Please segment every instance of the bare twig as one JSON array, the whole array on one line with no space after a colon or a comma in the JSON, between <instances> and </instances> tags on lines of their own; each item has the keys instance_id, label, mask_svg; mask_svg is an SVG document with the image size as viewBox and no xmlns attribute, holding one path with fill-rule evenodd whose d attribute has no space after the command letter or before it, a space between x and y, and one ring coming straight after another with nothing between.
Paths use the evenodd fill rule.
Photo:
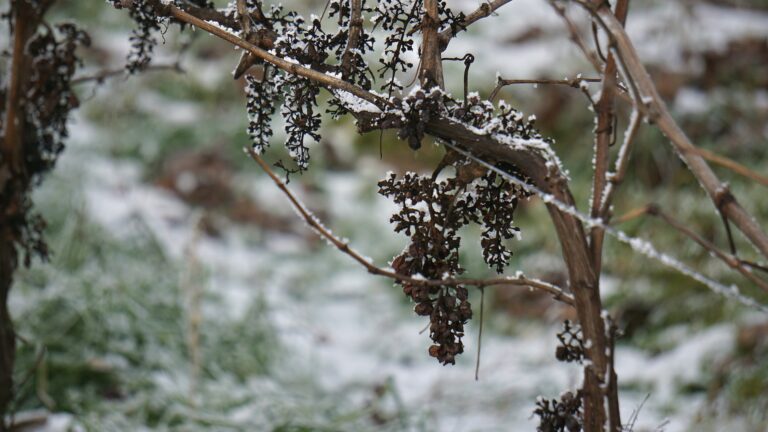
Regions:
<instances>
[{"instance_id":1,"label":"bare twig","mask_svg":"<svg viewBox=\"0 0 768 432\"><path fill-rule=\"evenodd\" d=\"M550 4L558 15L562 18L570 35L571 40L575 43L593 67L596 72L601 73L603 72L602 63L598 55L592 50L588 46L574 22L568 17L564 6L554 1L550 1Z\"/></svg>"},{"instance_id":2,"label":"bare twig","mask_svg":"<svg viewBox=\"0 0 768 432\"><path fill-rule=\"evenodd\" d=\"M478 341L477 350L477 354L475 372L475 381L479 380L480 361L483 330L484 316L484 306L485 290L483 286L479 287L481 293L481 297L479 319Z\"/></svg>"},{"instance_id":3,"label":"bare twig","mask_svg":"<svg viewBox=\"0 0 768 432\"><path fill-rule=\"evenodd\" d=\"M335 247L362 265L369 273L416 285L439 286L449 286L464 285L481 287L492 286L516 286L533 288L549 293L556 299L573 307L574 299L572 295L566 292L561 288L549 283L535 279L531 279L519 274L514 277L483 279L448 278L444 279L427 279L408 276L376 266L361 254L350 247L348 243L335 236L308 210L264 160L253 149L245 148L246 153L256 162L288 199L292 205L310 227L314 229L320 236L326 239Z\"/></svg>"},{"instance_id":4,"label":"bare twig","mask_svg":"<svg viewBox=\"0 0 768 432\"><path fill-rule=\"evenodd\" d=\"M600 212L604 201L604 192L608 181L607 176L610 156L609 149L616 133L614 129L615 119L615 98L617 83L617 67L615 58L612 52L609 52L602 73L602 88L600 98L595 106L596 122L594 153L593 183L592 190L592 201L590 207L590 214L592 218L602 217ZM590 232L590 243L596 272L600 272L602 265L602 250L604 238L604 231L599 227L593 227ZM628 0L619 0L616 7L616 17L622 24L625 22L628 11ZM620 422L616 423L615 419L611 418L610 430L616 432L621 426ZM597 28L593 27L596 45L599 50L599 41L597 37ZM618 417L618 412L613 414Z\"/></svg>"},{"instance_id":5,"label":"bare twig","mask_svg":"<svg viewBox=\"0 0 768 432\"><path fill-rule=\"evenodd\" d=\"M575 78L571 79L506 79L499 77L496 86L489 96L490 101L495 100L500 90L504 87L510 85L526 84L539 85L559 85L568 86L582 91L594 107L595 103L588 90L586 83L600 82L601 78L584 78L578 75Z\"/></svg>"},{"instance_id":6,"label":"bare twig","mask_svg":"<svg viewBox=\"0 0 768 432\"><path fill-rule=\"evenodd\" d=\"M618 153L613 172L607 174L608 183L605 190L599 214L606 221L610 220L610 208L616 188L623 180L626 174L632 149L637 133L642 122L642 115L635 109L630 117L630 122L624 135L623 141Z\"/></svg>"},{"instance_id":7,"label":"bare twig","mask_svg":"<svg viewBox=\"0 0 768 432\"><path fill-rule=\"evenodd\" d=\"M502 6L513 0L492 0L483 3L480 7L465 17L461 24L459 31L464 30L472 24L481 19L489 16ZM439 39L441 51L444 51L448 44L451 38L453 38L456 34L450 26L439 34Z\"/></svg>"},{"instance_id":8,"label":"bare twig","mask_svg":"<svg viewBox=\"0 0 768 432\"><path fill-rule=\"evenodd\" d=\"M702 148L695 148L687 150L711 162L729 169L736 173L759 183L765 186L768 186L768 178L731 159Z\"/></svg>"},{"instance_id":9,"label":"bare twig","mask_svg":"<svg viewBox=\"0 0 768 432\"><path fill-rule=\"evenodd\" d=\"M82 84L93 81L100 83L104 82L108 78L125 75L128 75L125 68L119 68L117 69L106 69L95 73L74 78L71 80L71 84L76 85ZM180 73L186 73L186 71L178 61L172 64L167 64L155 65L151 64L142 69L142 72L151 71L172 71Z\"/></svg>"},{"instance_id":10,"label":"bare twig","mask_svg":"<svg viewBox=\"0 0 768 432\"><path fill-rule=\"evenodd\" d=\"M698 244L712 255L722 261L731 268L737 271L760 288L768 292L768 282L760 278L753 273L750 268L755 267L748 262L740 259L733 254L724 251L692 230L685 224L677 220L665 212L656 204L649 204L649 205L639 208L630 211L615 220L614 224L620 224L647 215L657 217Z\"/></svg>"}]
</instances>

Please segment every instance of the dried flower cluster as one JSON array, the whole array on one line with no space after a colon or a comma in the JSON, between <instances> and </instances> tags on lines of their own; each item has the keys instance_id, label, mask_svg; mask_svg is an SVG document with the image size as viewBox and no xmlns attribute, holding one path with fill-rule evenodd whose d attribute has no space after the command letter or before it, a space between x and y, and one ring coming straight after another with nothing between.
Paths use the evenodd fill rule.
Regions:
<instances>
[{"instance_id":1,"label":"dried flower cluster","mask_svg":"<svg viewBox=\"0 0 768 432\"><path fill-rule=\"evenodd\" d=\"M556 349L556 358L561 361L566 362L581 362L584 357L584 344L582 338L582 331L580 325L572 323L570 320L565 320L563 324L563 330L556 335L560 343L560 344Z\"/></svg>"},{"instance_id":2,"label":"dried flower cluster","mask_svg":"<svg viewBox=\"0 0 768 432\"><path fill-rule=\"evenodd\" d=\"M534 415L538 416L540 420L537 432L581 432L583 421L582 402L581 391L575 395L571 392L566 392L561 395L560 401L555 399L551 400L539 397L536 403L537 407L534 411Z\"/></svg>"},{"instance_id":3,"label":"dried flower cluster","mask_svg":"<svg viewBox=\"0 0 768 432\"><path fill-rule=\"evenodd\" d=\"M390 96L393 92L404 88L397 78L397 73L407 71L413 67L413 62L405 58L409 52L414 51L414 29L422 23L424 11L423 0L380 0L376 8L376 13L373 18L374 27L379 27L388 33L384 43L384 52L380 61L382 65L378 70L380 78L387 78L381 88L388 91ZM454 30L463 28L464 13L454 14L444 1L438 4L438 14L440 18L440 30L450 28Z\"/></svg>"},{"instance_id":4,"label":"dried flower cluster","mask_svg":"<svg viewBox=\"0 0 768 432\"><path fill-rule=\"evenodd\" d=\"M257 22L255 31L268 31L278 36L268 44L278 56L291 59L309 68L328 73L335 73L347 80L364 88L371 88L371 73L363 57L364 52L373 48L373 38L362 30L361 22L352 23L350 7L337 2L331 2L331 15L337 19L338 31L334 34L325 33L320 20L316 17L308 24L303 17L294 11L284 13L281 6L273 6L262 22ZM249 79L248 88L249 135L254 139L254 148L260 152L264 151L272 134L270 118L275 111L274 104L276 100L282 99L281 113L286 122L285 130L287 135L285 146L300 171L307 170L310 157L308 141L318 142L320 138L321 112L318 106L319 85L313 81L280 71L271 74L266 67L264 78L259 84L253 79ZM360 25L356 46L347 46L351 24ZM334 98L331 102L336 116L346 113L340 101ZM329 53L333 53L338 64L327 64ZM261 11L260 3L252 2L250 8ZM268 99L268 106L260 107ZM370 11L363 5L361 11Z\"/></svg>"},{"instance_id":5,"label":"dried flower cluster","mask_svg":"<svg viewBox=\"0 0 768 432\"><path fill-rule=\"evenodd\" d=\"M276 87L270 84L266 74L263 81L260 81L250 75L246 75L246 98L247 102L246 107L249 119L248 132L253 144L253 148L259 153L263 153L268 146L273 133L271 126L271 119L276 109L275 102L279 96Z\"/></svg>"},{"instance_id":6,"label":"dried flower cluster","mask_svg":"<svg viewBox=\"0 0 768 432\"><path fill-rule=\"evenodd\" d=\"M127 71L132 74L142 71L151 61L151 57L157 44L156 33L161 30L163 24L167 22L165 18L158 16L152 3L147 0L133 0L134 4L129 9L130 18L137 24L130 37L131 49L129 52L126 67ZM121 0L109 0L117 9L122 7Z\"/></svg>"},{"instance_id":7,"label":"dried flower cluster","mask_svg":"<svg viewBox=\"0 0 768 432\"><path fill-rule=\"evenodd\" d=\"M410 237L410 243L404 252L393 260L392 267L399 274L430 279L443 279L464 273L459 261L459 250L461 242L458 232L460 228L470 223L480 224L484 227L482 245L486 262L501 273L511 253L502 240L514 237L518 229L513 225L513 213L521 191L492 172L479 173L469 181L461 175L441 181L436 181L429 177L408 173L399 179L393 173L379 183L379 193L393 199L401 210L390 218L396 232L402 232ZM419 315L430 317L430 335L435 344L428 349L430 354L444 364L454 364L456 355L463 352L464 325L472 316L467 289L462 286L452 287L409 283L403 284L404 293L416 302L415 312Z\"/></svg>"},{"instance_id":8,"label":"dried flower cluster","mask_svg":"<svg viewBox=\"0 0 768 432\"><path fill-rule=\"evenodd\" d=\"M47 248L42 238L42 231L46 225L41 217L31 214L32 203L26 191L48 171L52 169L68 135L67 122L70 111L80 104L71 87L71 79L80 63L75 52L78 46L91 44L87 34L71 24L61 24L54 27L46 27L30 39L27 48L30 64L30 74L25 80L19 107L26 126L21 137L23 154L20 155L23 166L5 185L6 190L0 190L0 207L14 210L3 215L0 222L8 223L13 229L17 242L25 252L25 263L29 264L32 254L47 256ZM0 119L4 119L6 104L0 105ZM10 205L10 201L22 199L15 205ZM4 131L4 126L0 120L0 130Z\"/></svg>"}]
</instances>

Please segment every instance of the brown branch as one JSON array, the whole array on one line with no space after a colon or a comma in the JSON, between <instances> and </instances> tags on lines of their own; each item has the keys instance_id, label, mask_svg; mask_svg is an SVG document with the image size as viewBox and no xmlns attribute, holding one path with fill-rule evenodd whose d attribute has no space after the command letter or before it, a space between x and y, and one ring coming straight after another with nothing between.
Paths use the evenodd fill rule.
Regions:
<instances>
[{"instance_id":1,"label":"brown branch","mask_svg":"<svg viewBox=\"0 0 768 432\"><path fill-rule=\"evenodd\" d=\"M31 180L26 172L24 160L24 131L26 126L24 109L25 105L24 95L30 75L31 60L26 51L27 44L37 30L42 16L51 2L42 2L35 6L27 1L12 1L10 22L12 31L11 37L8 41L12 48L6 88L5 107L5 116L3 123L4 134L0 143L0 211L0 431L7 431L6 418L15 394L14 377L14 368L16 357L16 337L11 314L8 308L8 301L13 282L13 275L18 265L18 249L19 233L14 220L22 211L24 198Z\"/></svg>"},{"instance_id":2,"label":"brown branch","mask_svg":"<svg viewBox=\"0 0 768 432\"><path fill-rule=\"evenodd\" d=\"M359 39L363 29L362 8L362 0L349 0L350 4L350 16L348 41L343 54L341 62L342 75L342 79L347 80L352 70L353 51L358 48L359 43Z\"/></svg>"},{"instance_id":3,"label":"brown branch","mask_svg":"<svg viewBox=\"0 0 768 432\"><path fill-rule=\"evenodd\" d=\"M383 107L387 105L387 101L383 98L342 80L312 69L305 67L272 54L241 38L201 19L172 5L165 5L159 2L154 5L157 13L173 17L182 22L190 24L241 48L246 50L255 56L291 74L306 78L330 88L346 91L378 106Z\"/></svg>"},{"instance_id":4,"label":"brown branch","mask_svg":"<svg viewBox=\"0 0 768 432\"><path fill-rule=\"evenodd\" d=\"M622 144L619 151L613 172L607 175L608 183L605 190L601 207L599 214L607 223L610 219L610 208L613 198L616 189L623 180L626 174L632 149L637 133L642 122L642 116L638 111L634 111L630 118L630 122L624 135Z\"/></svg>"},{"instance_id":5,"label":"brown branch","mask_svg":"<svg viewBox=\"0 0 768 432\"><path fill-rule=\"evenodd\" d=\"M611 44L619 55L622 67L628 75L628 79L636 85L641 97L636 107L646 114L650 120L655 122L664 135L669 139L677 153L710 197L713 202L720 202L724 185L712 170L685 133L675 121L657 90L620 21L613 15L612 11L599 0L588 2L584 0L576 0L591 13L611 38ZM745 236L761 253L764 257L768 258L768 236L751 215L732 197L720 206L723 212Z\"/></svg>"},{"instance_id":6,"label":"brown branch","mask_svg":"<svg viewBox=\"0 0 768 432\"><path fill-rule=\"evenodd\" d=\"M493 101L503 87L510 85L526 84L541 85L559 85L568 86L582 91L588 99L592 105L596 105L584 83L591 82L600 82L601 78L585 78L578 76L572 79L506 79L499 77L496 86L489 96L489 100Z\"/></svg>"},{"instance_id":7,"label":"brown branch","mask_svg":"<svg viewBox=\"0 0 768 432\"><path fill-rule=\"evenodd\" d=\"M95 73L74 78L69 82L73 85L77 85L93 81L100 83L104 82L106 79L123 75L129 76L126 72L125 68L119 68L117 69L106 69ZM178 62L171 64L167 64L155 65L151 64L142 69L142 72L153 71L168 71L168 70L184 74L186 71Z\"/></svg>"},{"instance_id":8,"label":"brown branch","mask_svg":"<svg viewBox=\"0 0 768 432\"><path fill-rule=\"evenodd\" d=\"M502 6L513 0L492 0L483 3L479 8L472 12L464 18L458 31L465 30L472 24L481 19L489 16ZM449 27L439 34L440 50L443 51L447 48L450 39L456 36L456 34L453 29Z\"/></svg>"},{"instance_id":9,"label":"brown branch","mask_svg":"<svg viewBox=\"0 0 768 432\"><path fill-rule=\"evenodd\" d=\"M315 230L317 234L329 241L336 248L360 264L371 274L382 276L398 281L417 285L436 286L450 286L463 285L480 287L501 286L515 286L528 287L541 290L550 294L556 299L573 307L574 299L572 295L567 293L561 288L549 283L535 279L531 279L521 275L513 277L482 279L453 278L439 279L427 279L400 274L377 266L372 263L360 253L351 248L347 242L340 239L330 232L306 207L290 190L287 185L253 149L245 148L246 153L256 162L288 199L294 208L309 226Z\"/></svg>"},{"instance_id":10,"label":"brown branch","mask_svg":"<svg viewBox=\"0 0 768 432\"><path fill-rule=\"evenodd\" d=\"M421 27L422 36L421 57L421 68L419 74L421 86L427 88L437 85L440 89L444 88L444 83L441 54L439 43L438 29L441 23L438 10L438 0L424 0L424 12Z\"/></svg>"},{"instance_id":11,"label":"brown branch","mask_svg":"<svg viewBox=\"0 0 768 432\"><path fill-rule=\"evenodd\" d=\"M615 98L617 83L617 66L613 53L609 52L602 74L602 89L600 98L595 105L595 113L597 121L594 150L594 161L592 195L592 200L590 208L590 217L595 218L602 216L600 212L603 204L605 188L608 182L607 176L610 159L609 149L615 135L614 124L616 119L615 114ZM602 265L602 253L605 234L603 228L595 226L590 230L590 242L596 273L600 272ZM626 20L628 9L628 0L619 0L616 7L616 18L623 24ZM610 432L615 432L622 427L611 418ZM596 47L600 43L595 36Z\"/></svg>"},{"instance_id":12,"label":"brown branch","mask_svg":"<svg viewBox=\"0 0 768 432\"><path fill-rule=\"evenodd\" d=\"M731 170L738 174L755 181L765 186L768 186L768 178L729 158L717 154L708 150L699 148L696 148L688 150L715 164L722 166Z\"/></svg>"},{"instance_id":13,"label":"brown branch","mask_svg":"<svg viewBox=\"0 0 768 432\"><path fill-rule=\"evenodd\" d=\"M189 13L207 21L212 21L226 27L237 31L242 30L241 23L231 12L209 8L205 8L186 2L182 8Z\"/></svg>"},{"instance_id":14,"label":"brown branch","mask_svg":"<svg viewBox=\"0 0 768 432\"><path fill-rule=\"evenodd\" d=\"M7 90L4 126L5 131L2 143L0 143L0 153L12 175L22 174L23 166L23 145L24 115L21 111L24 85L28 76L27 70L30 63L25 51L27 43L36 30L38 22L31 5L21 1L15 1L13 11L13 31L12 60L8 71L10 79L7 85ZM5 186L1 183L0 188Z\"/></svg>"}]
</instances>

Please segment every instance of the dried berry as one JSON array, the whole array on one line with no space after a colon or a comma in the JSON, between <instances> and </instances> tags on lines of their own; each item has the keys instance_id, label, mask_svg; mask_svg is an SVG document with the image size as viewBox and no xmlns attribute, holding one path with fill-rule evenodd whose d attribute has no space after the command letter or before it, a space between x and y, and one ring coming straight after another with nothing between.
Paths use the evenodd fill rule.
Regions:
<instances>
[{"instance_id":1,"label":"dried berry","mask_svg":"<svg viewBox=\"0 0 768 432\"><path fill-rule=\"evenodd\" d=\"M577 324L573 324L568 320L564 320L563 329L560 333L556 334L560 344L556 349L556 358L561 361L566 362L581 362L584 357L584 344L582 338L582 332L581 327Z\"/></svg>"},{"instance_id":2,"label":"dried berry","mask_svg":"<svg viewBox=\"0 0 768 432\"><path fill-rule=\"evenodd\" d=\"M555 399L551 400L539 397L536 403L537 407L534 411L534 415L538 416L540 420L537 428L537 432L579 432L582 430L583 418L581 399L581 390L574 395L572 392L566 392L562 394L560 400Z\"/></svg>"}]
</instances>

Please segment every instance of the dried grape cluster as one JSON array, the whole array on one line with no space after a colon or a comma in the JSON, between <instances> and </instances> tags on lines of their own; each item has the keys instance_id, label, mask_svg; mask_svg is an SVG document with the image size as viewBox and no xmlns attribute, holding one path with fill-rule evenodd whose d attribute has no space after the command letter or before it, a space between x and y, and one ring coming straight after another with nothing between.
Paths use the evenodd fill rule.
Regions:
<instances>
[{"instance_id":1,"label":"dried grape cluster","mask_svg":"<svg viewBox=\"0 0 768 432\"><path fill-rule=\"evenodd\" d=\"M162 25L167 22L167 18L160 17L156 12L154 2L147 0L133 0L133 4L129 9L129 13L131 18L136 24L129 39L131 44L131 49L128 55L126 67L127 71L132 74L139 72L145 68L151 61L151 57L157 44L156 33L162 29ZM117 8L122 8L122 0L108 0Z\"/></svg>"},{"instance_id":2,"label":"dried grape cluster","mask_svg":"<svg viewBox=\"0 0 768 432\"><path fill-rule=\"evenodd\" d=\"M439 88L435 87L428 94L421 88L416 89L406 98L401 102L402 110L402 114L401 119L404 120L398 133L399 138L407 141L409 146L414 150L418 150L421 146L421 142L424 136L427 123L440 112L445 103L443 93Z\"/></svg>"},{"instance_id":3,"label":"dried grape cluster","mask_svg":"<svg viewBox=\"0 0 768 432\"><path fill-rule=\"evenodd\" d=\"M427 125L432 119L443 118L453 119L486 135L491 135L503 142L511 143L517 140L526 140L539 139L546 143L551 143L550 139L543 137L535 127L535 117L525 119L522 113L501 100L496 108L490 101L481 99L476 93L470 94L464 102L454 99L436 86L427 91L420 88L413 89L408 96L401 100L395 97L391 98L394 106L381 115L381 124L388 126L394 120L400 127L397 137L407 141L410 147L414 149L420 148Z\"/></svg>"},{"instance_id":4,"label":"dried grape cluster","mask_svg":"<svg viewBox=\"0 0 768 432\"><path fill-rule=\"evenodd\" d=\"M71 79L80 63L75 50L80 46L90 45L89 35L72 24L61 24L53 27L48 26L31 37L27 45L27 54L30 60L29 75L22 81L24 86L20 93L22 98L18 105L25 124L20 146L23 152L20 156L22 165L0 192L1 207L14 210L2 215L1 223L8 223L12 228L19 244L25 252L25 263L28 264L33 254L47 256L47 249L42 237L45 224L41 217L31 214L32 205L27 190L53 167L68 135L67 120L71 110L78 106L79 102L71 86ZM0 118L5 118L5 102L0 109ZM20 202L9 204L18 197L22 197Z\"/></svg>"},{"instance_id":5,"label":"dried grape cluster","mask_svg":"<svg viewBox=\"0 0 768 432\"><path fill-rule=\"evenodd\" d=\"M376 8L376 13L373 18L374 27L380 27L388 34L384 42L384 51L380 61L382 65L378 70L380 78L388 77L382 86L391 96L393 91L402 90L404 86L397 79L397 73L406 71L413 67L413 62L404 57L415 49L414 29L421 24L424 16L423 0L380 0ZM438 3L438 15L440 19L439 31L449 28L455 30L462 28L465 17L463 13L454 14L445 1Z\"/></svg>"},{"instance_id":6,"label":"dried grape cluster","mask_svg":"<svg viewBox=\"0 0 768 432\"><path fill-rule=\"evenodd\" d=\"M371 89L374 77L364 56L367 52L373 50L375 40L370 33L366 32L364 28L363 14L370 13L374 10L366 5L366 0L360 0L360 17L352 17L351 2L342 0L333 0L330 4L329 16L337 19L338 29L336 33L331 39L331 45L336 59L341 68L341 78L366 90ZM350 33L353 27L357 29L357 39L350 42Z\"/></svg>"},{"instance_id":7,"label":"dried grape cluster","mask_svg":"<svg viewBox=\"0 0 768 432\"><path fill-rule=\"evenodd\" d=\"M355 47L348 47L348 37L352 23L350 8L334 1L330 6L332 15L338 20L338 31L334 34L325 33L319 18L314 17L308 24L303 17L294 11L284 13L281 6L273 6L263 23L256 23L261 28L268 28L278 36L271 44L276 55L292 59L306 67L326 73L335 73L352 83L369 89L371 84L371 73L362 55L368 50L373 48L373 38L362 30L362 23L354 22L361 27ZM267 67L262 82L257 82L251 77L248 82L247 103L249 118L248 131L253 140L254 149L264 151L272 134L270 118L275 112L275 103L282 99L281 113L286 122L285 129L287 137L285 145L300 172L307 169L310 157L307 140L312 140L316 142L320 140L321 113L317 99L321 88L318 84L310 80L278 70L273 74L269 73ZM340 101L334 98L330 101L336 116L345 112ZM330 52L334 54L339 64L326 64ZM252 2L250 8L261 10L259 2ZM361 13L370 10L362 4ZM344 57L349 50L348 63ZM260 107L267 101L267 106Z\"/></svg>"},{"instance_id":8,"label":"dried grape cluster","mask_svg":"<svg viewBox=\"0 0 768 432\"><path fill-rule=\"evenodd\" d=\"M582 404L581 402L582 398L580 390L575 396L572 392L566 392L562 394L560 400L555 399L551 400L539 397L536 403L537 407L534 411L534 415L538 416L540 420L537 432L581 432L583 421Z\"/></svg>"},{"instance_id":9,"label":"dried grape cluster","mask_svg":"<svg viewBox=\"0 0 768 432\"><path fill-rule=\"evenodd\" d=\"M70 24L61 24L56 26L59 39L50 28L36 35L28 44L28 52L32 59L31 75L28 81L29 87L26 92L24 105L27 124L34 126L25 128L25 142L35 144L28 147L30 151L25 156L28 172L36 175L51 169L57 157L64 147L64 141L67 136L67 120L70 111L80 104L70 84L71 79L80 63L75 54L77 47L90 45L90 38L85 32Z\"/></svg>"},{"instance_id":10,"label":"dried grape cluster","mask_svg":"<svg viewBox=\"0 0 768 432\"><path fill-rule=\"evenodd\" d=\"M472 93L468 97L465 105L457 101L447 104L447 109L450 116L475 128L482 129L485 133L505 137L518 138L527 140L534 139L544 139L535 127L535 117L525 119L522 113L508 105L504 100L500 101L497 109L490 101L482 99L476 93Z\"/></svg>"},{"instance_id":11,"label":"dried grape cluster","mask_svg":"<svg viewBox=\"0 0 768 432\"><path fill-rule=\"evenodd\" d=\"M455 276L465 272L458 261L461 241L458 230L471 222L484 226L483 239L484 257L490 266L501 272L511 253L500 240L513 237L518 228L513 226L513 213L521 191L492 172L486 172L468 182L460 176L438 181L409 172L399 179L393 173L379 183L379 193L394 200L401 210L390 218L396 232L401 232L410 237L410 245L392 261L392 268L401 275L437 280ZM456 355L463 353L464 324L473 316L466 287L433 285L403 282L403 292L416 303L415 313L430 318L430 336L434 343L428 351L443 364L454 364Z\"/></svg>"},{"instance_id":12,"label":"dried grape cluster","mask_svg":"<svg viewBox=\"0 0 768 432\"><path fill-rule=\"evenodd\" d=\"M276 110L276 99L280 98L276 87L270 83L267 75L265 75L264 80L260 81L250 75L246 75L246 98L247 102L246 107L249 120L248 133L253 143L253 148L260 153L264 152L269 144L269 140L273 135L273 131L271 127L271 118Z\"/></svg>"},{"instance_id":13,"label":"dried grape cluster","mask_svg":"<svg viewBox=\"0 0 768 432\"><path fill-rule=\"evenodd\" d=\"M318 143L320 139L319 131L321 124L321 118L317 104L317 98L320 88L307 79L281 73L279 77L285 95L281 111L286 123L285 130L287 134L285 145L291 157L297 164L299 171L307 170L310 156L305 140L309 138Z\"/></svg>"},{"instance_id":14,"label":"dried grape cluster","mask_svg":"<svg viewBox=\"0 0 768 432\"><path fill-rule=\"evenodd\" d=\"M571 323L571 320L565 320L563 324L563 329L560 333L556 334L560 344L556 349L556 358L561 361L566 362L581 362L584 357L584 346L582 338L582 331L580 325Z\"/></svg>"}]
</instances>

